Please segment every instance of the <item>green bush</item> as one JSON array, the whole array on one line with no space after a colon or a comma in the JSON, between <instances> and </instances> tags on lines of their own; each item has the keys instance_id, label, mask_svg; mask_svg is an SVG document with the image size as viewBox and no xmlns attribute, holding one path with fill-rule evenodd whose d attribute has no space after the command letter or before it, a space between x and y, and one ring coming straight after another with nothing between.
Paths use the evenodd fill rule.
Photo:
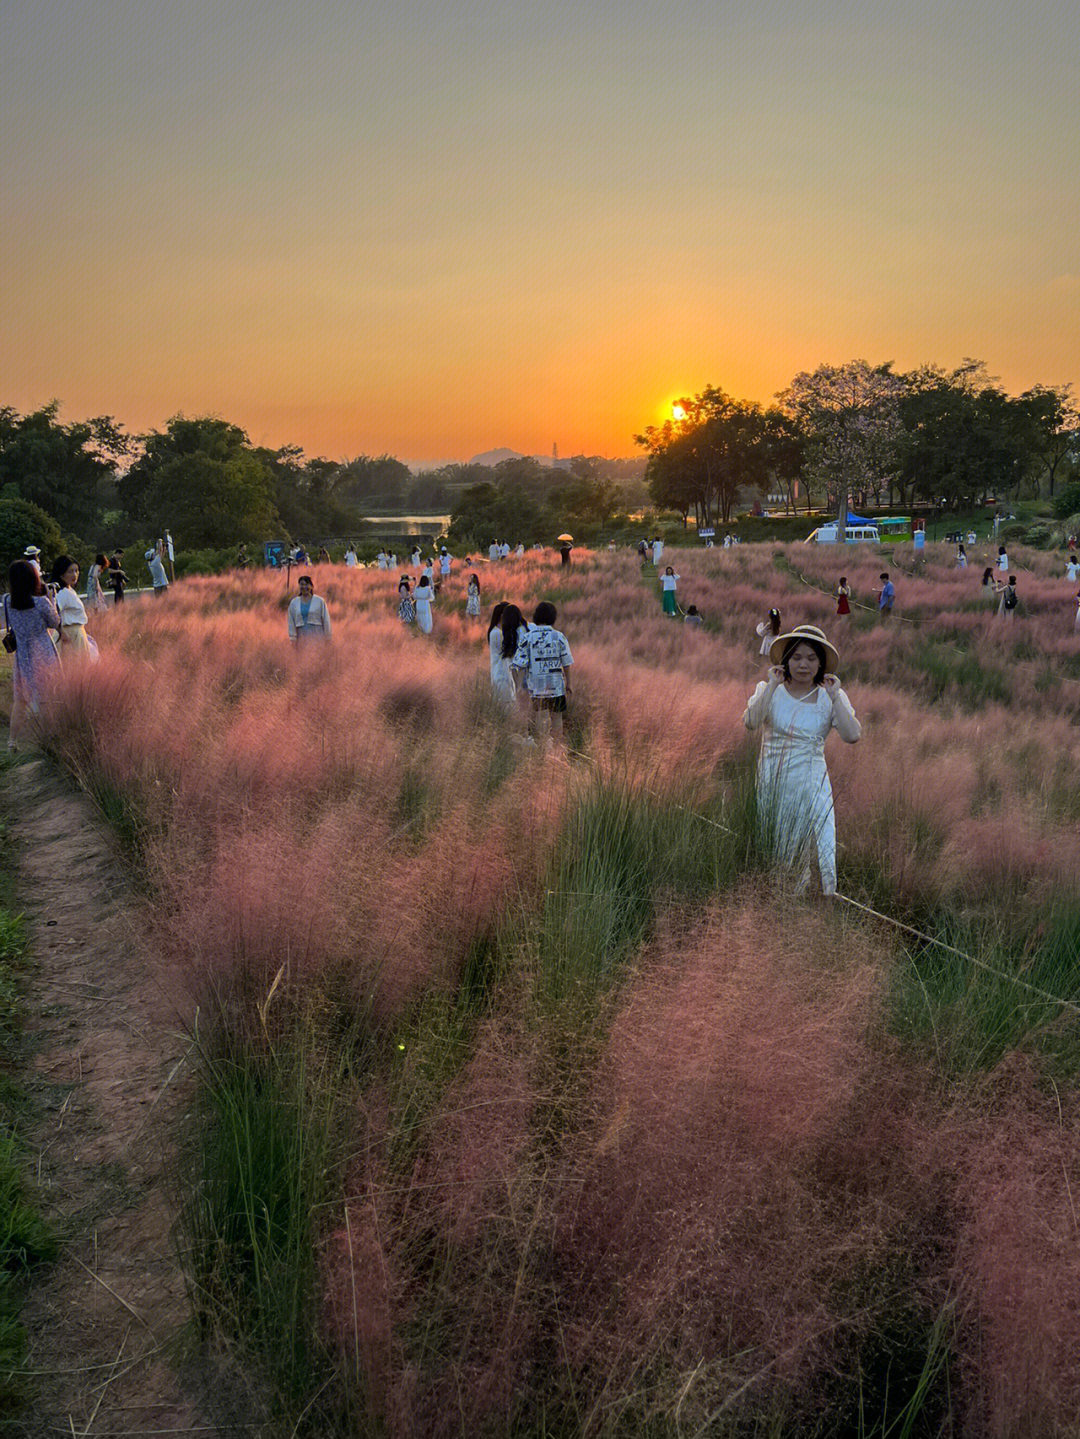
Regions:
<instances>
[{"instance_id":1,"label":"green bush","mask_svg":"<svg viewBox=\"0 0 1080 1439\"><path fill-rule=\"evenodd\" d=\"M15 497L0 498L0 558L5 586L7 567L16 559L21 558L27 545L37 545L43 552L41 557L43 571L63 551L66 543L56 520L44 510L31 502Z\"/></svg>"}]
</instances>

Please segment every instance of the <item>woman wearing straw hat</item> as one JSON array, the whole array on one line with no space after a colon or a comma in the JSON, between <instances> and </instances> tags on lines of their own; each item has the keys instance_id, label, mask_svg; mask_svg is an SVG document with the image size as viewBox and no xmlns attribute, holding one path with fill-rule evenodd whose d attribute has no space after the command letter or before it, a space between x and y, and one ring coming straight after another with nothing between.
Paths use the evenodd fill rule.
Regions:
<instances>
[{"instance_id":1,"label":"woman wearing straw hat","mask_svg":"<svg viewBox=\"0 0 1080 1439\"><path fill-rule=\"evenodd\" d=\"M809 851L815 851L824 895L836 893L836 835L831 786L824 756L825 740L833 727L848 744L857 742L862 729L835 673L827 673L827 664L837 665L838 653L818 627L803 625L775 638L768 653L772 663L766 680L759 683L744 712L744 723L749 730L765 729L758 772L758 806L777 856L788 862ZM806 885L810 869L807 861L799 887Z\"/></svg>"}]
</instances>

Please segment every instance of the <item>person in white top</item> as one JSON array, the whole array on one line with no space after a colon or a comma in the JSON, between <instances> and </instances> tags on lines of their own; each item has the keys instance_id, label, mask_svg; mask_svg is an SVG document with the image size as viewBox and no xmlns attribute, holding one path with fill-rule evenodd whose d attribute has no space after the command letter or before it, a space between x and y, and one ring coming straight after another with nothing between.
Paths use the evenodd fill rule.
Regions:
<instances>
[{"instance_id":1,"label":"person in white top","mask_svg":"<svg viewBox=\"0 0 1080 1439\"><path fill-rule=\"evenodd\" d=\"M431 559L426 559L422 561L421 578L427 579L428 583L433 586L434 578L434 565Z\"/></svg>"},{"instance_id":2,"label":"person in white top","mask_svg":"<svg viewBox=\"0 0 1080 1439\"><path fill-rule=\"evenodd\" d=\"M289 638L297 644L329 639L331 634L331 621L328 609L323 599L315 595L313 581L309 575L302 575L298 580L299 594L290 601L287 618Z\"/></svg>"},{"instance_id":3,"label":"person in white top","mask_svg":"<svg viewBox=\"0 0 1080 1439\"><path fill-rule=\"evenodd\" d=\"M169 583L161 555L156 549L145 551L145 558L150 572L155 598L163 596L168 587Z\"/></svg>"},{"instance_id":4,"label":"person in white top","mask_svg":"<svg viewBox=\"0 0 1080 1439\"><path fill-rule=\"evenodd\" d=\"M414 568L418 568L421 562L421 552L419 546L414 546L411 551L410 560L410 565Z\"/></svg>"},{"instance_id":5,"label":"person in white top","mask_svg":"<svg viewBox=\"0 0 1080 1439\"><path fill-rule=\"evenodd\" d=\"M376 554L376 562L378 569L383 570L388 569L388 556L382 547Z\"/></svg>"},{"instance_id":6,"label":"person in white top","mask_svg":"<svg viewBox=\"0 0 1080 1439\"><path fill-rule=\"evenodd\" d=\"M534 722L543 735L549 728L556 737L562 736L563 718L571 691L569 672L574 660L566 637L553 627L558 616L555 604L543 600L534 610L533 627L521 637L511 665L516 670L524 670L524 682L531 698Z\"/></svg>"},{"instance_id":7,"label":"person in white top","mask_svg":"<svg viewBox=\"0 0 1080 1439\"><path fill-rule=\"evenodd\" d=\"M501 552L499 543L493 540L489 545L488 554L489 562L493 562L498 560Z\"/></svg>"},{"instance_id":8,"label":"person in white top","mask_svg":"<svg viewBox=\"0 0 1080 1439\"><path fill-rule=\"evenodd\" d=\"M782 628L780 611L773 607L768 613L766 620L758 623L756 627L756 633L761 641L759 652L762 656L768 655L773 642L780 633Z\"/></svg>"},{"instance_id":9,"label":"person in white top","mask_svg":"<svg viewBox=\"0 0 1080 1439\"><path fill-rule=\"evenodd\" d=\"M79 574L79 565L70 557L62 554L55 563L52 572L52 581L57 587L54 605L61 621L59 653L65 664L79 663L92 657L96 659L96 651L86 633L87 615L83 604L76 591Z\"/></svg>"},{"instance_id":10,"label":"person in white top","mask_svg":"<svg viewBox=\"0 0 1080 1439\"><path fill-rule=\"evenodd\" d=\"M1066 576L1067 581L1072 582L1076 581L1080 572L1080 563L1074 558L1070 558L1067 564Z\"/></svg>"},{"instance_id":11,"label":"person in white top","mask_svg":"<svg viewBox=\"0 0 1080 1439\"><path fill-rule=\"evenodd\" d=\"M510 557L511 549L508 542L503 542L500 547L500 558L503 559Z\"/></svg>"},{"instance_id":12,"label":"person in white top","mask_svg":"<svg viewBox=\"0 0 1080 1439\"><path fill-rule=\"evenodd\" d=\"M826 671L827 663L837 664L838 653L818 627L804 625L773 640L767 679L758 684L746 707L743 720L747 730L765 729L757 780L759 821L778 860L787 864L803 861L799 889L809 883L811 858L815 853L824 895L836 894L836 831L831 786L824 756L825 739L834 727L846 743L858 742L862 729L836 675Z\"/></svg>"},{"instance_id":13,"label":"person in white top","mask_svg":"<svg viewBox=\"0 0 1080 1439\"><path fill-rule=\"evenodd\" d=\"M654 564L658 568L663 555L665 542L660 536L656 536L653 541L652 548L652 559Z\"/></svg>"},{"instance_id":14,"label":"person in white top","mask_svg":"<svg viewBox=\"0 0 1080 1439\"><path fill-rule=\"evenodd\" d=\"M525 552L523 543L519 542L514 551L515 557L523 557Z\"/></svg>"},{"instance_id":15,"label":"person in white top","mask_svg":"<svg viewBox=\"0 0 1080 1439\"><path fill-rule=\"evenodd\" d=\"M514 712L517 687L511 663L527 630L526 624L519 608L512 603L500 602L493 609L489 624L488 639L492 690L495 700L508 715Z\"/></svg>"},{"instance_id":16,"label":"person in white top","mask_svg":"<svg viewBox=\"0 0 1080 1439\"><path fill-rule=\"evenodd\" d=\"M664 613L674 617L678 611L676 596L677 583L680 577L674 571L673 566L667 566L664 574L661 578L662 596L662 605Z\"/></svg>"},{"instance_id":17,"label":"person in white top","mask_svg":"<svg viewBox=\"0 0 1080 1439\"><path fill-rule=\"evenodd\" d=\"M433 629L431 606L436 597L428 570L425 571L412 595L415 604L418 629L425 634L431 634Z\"/></svg>"},{"instance_id":18,"label":"person in white top","mask_svg":"<svg viewBox=\"0 0 1080 1439\"><path fill-rule=\"evenodd\" d=\"M357 567L358 563L358 557L353 543L350 543L345 552L344 557L344 562L347 567Z\"/></svg>"},{"instance_id":19,"label":"person in white top","mask_svg":"<svg viewBox=\"0 0 1080 1439\"><path fill-rule=\"evenodd\" d=\"M453 559L444 545L440 550L439 558L440 576L444 579L449 578L451 574Z\"/></svg>"},{"instance_id":20,"label":"person in white top","mask_svg":"<svg viewBox=\"0 0 1080 1439\"><path fill-rule=\"evenodd\" d=\"M1007 572L1009 569L1009 562L1007 552L1004 546L1000 546L998 552L997 569L1002 572Z\"/></svg>"},{"instance_id":21,"label":"person in white top","mask_svg":"<svg viewBox=\"0 0 1080 1439\"><path fill-rule=\"evenodd\" d=\"M31 544L24 547L23 557L37 572L40 577L41 572L40 558L41 552L40 548Z\"/></svg>"}]
</instances>

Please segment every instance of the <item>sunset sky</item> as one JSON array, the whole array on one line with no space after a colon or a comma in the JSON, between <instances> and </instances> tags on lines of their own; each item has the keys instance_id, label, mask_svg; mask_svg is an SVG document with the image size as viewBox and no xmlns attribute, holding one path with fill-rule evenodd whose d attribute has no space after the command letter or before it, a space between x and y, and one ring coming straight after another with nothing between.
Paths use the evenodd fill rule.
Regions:
<instances>
[{"instance_id":1,"label":"sunset sky","mask_svg":"<svg viewBox=\"0 0 1080 1439\"><path fill-rule=\"evenodd\" d=\"M623 0L593 9L561 0L372 0L236 3L231 0L0 0L0 142L4 287L0 402L25 410L58 396L68 419L109 412L134 430L163 425L171 413L217 413L244 426L255 441L334 457L387 451L412 460L462 458L501 444L526 452L633 454L633 432L661 419L672 397L714 383L737 395L766 401L799 370L859 357L909 366L981 357L1009 389L1080 381L1080 5L1059 3L818 3Z\"/></svg>"}]
</instances>

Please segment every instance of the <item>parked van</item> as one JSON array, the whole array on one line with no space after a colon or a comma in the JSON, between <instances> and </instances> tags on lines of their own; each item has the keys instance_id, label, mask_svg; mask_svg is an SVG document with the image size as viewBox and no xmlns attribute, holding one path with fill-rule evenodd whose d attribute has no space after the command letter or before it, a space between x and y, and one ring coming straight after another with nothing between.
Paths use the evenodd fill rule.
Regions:
<instances>
[{"instance_id":1,"label":"parked van","mask_svg":"<svg viewBox=\"0 0 1080 1439\"><path fill-rule=\"evenodd\" d=\"M876 523L864 523L845 525L843 543L880 543L880 534ZM830 543L838 543L838 524L834 522L817 527L807 538L805 542Z\"/></svg>"}]
</instances>

